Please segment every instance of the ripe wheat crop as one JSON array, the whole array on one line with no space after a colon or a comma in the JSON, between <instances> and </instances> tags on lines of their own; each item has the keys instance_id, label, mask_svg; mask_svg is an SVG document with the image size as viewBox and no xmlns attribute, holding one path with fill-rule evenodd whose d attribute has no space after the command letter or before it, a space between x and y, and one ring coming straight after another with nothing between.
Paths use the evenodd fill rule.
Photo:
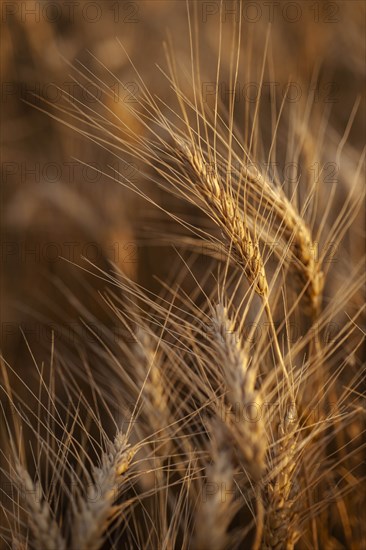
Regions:
<instances>
[{"instance_id":1,"label":"ripe wheat crop","mask_svg":"<svg viewBox=\"0 0 366 550\"><path fill-rule=\"evenodd\" d=\"M47 359L39 362L28 344L33 373L30 381L4 357L1 371L2 411L1 427L2 525L0 533L5 548L44 550L95 550L107 548L206 549L361 549L366 542L365 524L362 520L365 446L364 367L364 253L351 245L364 239L364 148L349 142L361 100L343 106L348 118L340 134L332 126L332 113L318 106L311 91L295 104L280 100L273 89L265 106L261 92L254 103L242 105L234 93L222 99L218 85L207 99L203 84L227 79L229 90L237 90L239 81L249 75L263 93L265 81L283 68L275 54L276 30L261 25L258 39L249 33L242 16L229 22L217 17L214 43L199 19L199 3L188 2L184 9L188 31L185 55L170 37L165 45L166 66L155 68L163 84L157 92L144 76L144 62L129 55L122 41L116 40L140 92L133 102L112 106L113 93L106 83L112 77L124 91L125 83L92 53L90 67L76 60L70 68L74 82L94 100L84 101L66 89L57 103L38 98L31 107L109 157L100 173L106 187L120 186L139 214L131 222L132 234L155 258L150 287L112 261L104 269L88 259L72 267L102 284L101 297L108 314L102 336L96 335L94 313L71 288L56 282L76 308L93 340L69 353L53 339ZM325 165L331 158L338 164L338 178L328 190L325 168L315 175L313 164ZM281 177L280 167L288 162L300 167L297 179L289 181ZM78 162L93 171L96 167L79 157ZM134 170L116 170L113 160ZM117 339L108 321L122 331ZM329 250L337 252L329 261Z\"/></svg>"}]
</instances>

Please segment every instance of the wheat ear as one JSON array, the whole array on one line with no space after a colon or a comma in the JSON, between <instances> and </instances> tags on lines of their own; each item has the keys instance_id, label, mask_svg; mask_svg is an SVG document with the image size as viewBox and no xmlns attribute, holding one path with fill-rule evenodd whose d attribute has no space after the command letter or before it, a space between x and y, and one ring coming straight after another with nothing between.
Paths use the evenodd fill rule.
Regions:
<instances>
[{"instance_id":1,"label":"wheat ear","mask_svg":"<svg viewBox=\"0 0 366 550\"><path fill-rule=\"evenodd\" d=\"M293 253L289 256L294 258L290 265L300 285L305 289L304 293L305 301L311 316L316 318L321 306L324 277L320 262L316 260L316 244L313 240L310 228L296 208L278 185L273 185L259 172L255 175L247 169L243 169L242 176L250 189L251 195L260 206L268 211L271 217L275 215L280 226L280 235L286 241L288 249Z\"/></svg>"},{"instance_id":2,"label":"wheat ear","mask_svg":"<svg viewBox=\"0 0 366 550\"><path fill-rule=\"evenodd\" d=\"M267 447L267 440L265 426L262 411L262 400L259 392L255 389L256 375L255 369L249 365L248 353L243 344L240 336L228 314L227 308L220 304L216 307L213 317L214 336L219 360L225 366L224 371L225 380L228 388L228 398L235 414L239 412L234 431L241 454L244 460L245 467L254 479L259 479L265 467L265 458Z\"/></svg>"},{"instance_id":3,"label":"wheat ear","mask_svg":"<svg viewBox=\"0 0 366 550\"><path fill-rule=\"evenodd\" d=\"M264 526L264 548L274 550L292 550L299 536L297 525L297 518L295 506L295 501L297 489L294 479L294 473L296 466L295 454L297 445L296 434L296 412L295 407L291 405L283 421L279 424L278 431L278 439L275 444L275 456L280 463L274 465L278 472L276 476L269 482L265 489L266 497L266 518Z\"/></svg>"},{"instance_id":4,"label":"wheat ear","mask_svg":"<svg viewBox=\"0 0 366 550\"><path fill-rule=\"evenodd\" d=\"M118 508L114 504L118 496L121 483L126 472L134 455L135 450L130 447L124 434L118 433L115 438L114 443L110 442L109 448L109 452L103 453L101 467L95 468L92 474L92 482L89 486L85 498L79 498L79 509L75 515L73 529L73 548L80 550L96 550L100 549L103 543L106 530L110 524Z\"/></svg>"},{"instance_id":5,"label":"wheat ear","mask_svg":"<svg viewBox=\"0 0 366 550\"><path fill-rule=\"evenodd\" d=\"M226 237L232 248L233 254L239 265L243 268L248 281L253 285L257 295L268 296L268 286L264 266L258 244L252 237L244 216L231 194L227 191L216 170L209 169L201 152L195 147L181 141L177 141L179 157L188 174L193 180L195 189L209 208Z\"/></svg>"},{"instance_id":6,"label":"wheat ear","mask_svg":"<svg viewBox=\"0 0 366 550\"><path fill-rule=\"evenodd\" d=\"M17 463L15 467L16 469L18 487L24 499L24 504L26 509L29 526L33 535L34 547L38 550L66 550L66 544L58 525L53 516L48 502L43 497L41 486L38 482L33 482L28 472L24 467Z\"/></svg>"},{"instance_id":7,"label":"wheat ear","mask_svg":"<svg viewBox=\"0 0 366 550\"><path fill-rule=\"evenodd\" d=\"M292 245L293 253L295 257L294 268L298 281L302 287L306 287L304 296L311 316L315 318L318 316L320 310L324 283L324 276L319 263L316 259L316 243L313 241L310 229L305 221L292 204L284 195L278 207L281 218L285 236L290 246Z\"/></svg>"},{"instance_id":8,"label":"wheat ear","mask_svg":"<svg viewBox=\"0 0 366 550\"><path fill-rule=\"evenodd\" d=\"M175 139L177 144L179 157L186 170L187 175L193 182L196 190L207 206L232 247L235 258L244 271L246 278L253 287L258 295L262 298L273 339L274 347L278 360L284 375L290 392L293 397L291 384L278 341L268 300L269 296L269 289L263 261L257 240L252 237L246 220L238 205L221 180L216 170L210 170L202 154L198 148L180 140Z\"/></svg>"},{"instance_id":9,"label":"wheat ear","mask_svg":"<svg viewBox=\"0 0 366 550\"><path fill-rule=\"evenodd\" d=\"M172 450L172 442L167 429L171 423L171 419L167 391L166 385L163 377L161 359L161 351L157 349L152 336L146 331L139 329L136 338L137 342L134 348L138 359L136 368L140 383L143 384L142 396L146 412L146 422L150 425L158 440L164 439L156 450L158 455L167 457Z\"/></svg>"},{"instance_id":10,"label":"wheat ear","mask_svg":"<svg viewBox=\"0 0 366 550\"><path fill-rule=\"evenodd\" d=\"M223 550L229 546L229 526L238 508L238 502L235 502L234 479L234 471L232 461L232 449L225 444L225 438L220 425L214 424L212 431L213 438L211 445L212 462L206 469L205 484L203 488L201 505L199 506L197 515L194 541L193 546L194 550L204 550L207 548L214 550Z\"/></svg>"}]
</instances>

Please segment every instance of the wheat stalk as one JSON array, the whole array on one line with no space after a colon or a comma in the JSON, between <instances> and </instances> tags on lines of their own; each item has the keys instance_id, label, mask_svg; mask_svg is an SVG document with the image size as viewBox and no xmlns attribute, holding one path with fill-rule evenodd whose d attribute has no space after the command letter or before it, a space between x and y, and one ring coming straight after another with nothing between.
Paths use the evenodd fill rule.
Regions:
<instances>
[{"instance_id":1,"label":"wheat stalk","mask_svg":"<svg viewBox=\"0 0 366 550\"><path fill-rule=\"evenodd\" d=\"M95 467L92 476L92 482L88 487L87 493L84 498L79 498L79 506L74 518L73 531L73 548L80 550L98 550L103 544L105 533L119 507L114 504L118 497L120 488L124 475L128 469L136 449L130 447L124 434L118 432L113 443L110 442L108 452L103 453L101 467Z\"/></svg>"},{"instance_id":2,"label":"wheat stalk","mask_svg":"<svg viewBox=\"0 0 366 550\"><path fill-rule=\"evenodd\" d=\"M48 501L43 498L42 490L39 482L33 482L27 470L20 464L16 462L16 479L19 490L24 500L29 525L33 536L34 546L37 550L66 550L66 543L61 533L58 525L53 516Z\"/></svg>"}]
</instances>

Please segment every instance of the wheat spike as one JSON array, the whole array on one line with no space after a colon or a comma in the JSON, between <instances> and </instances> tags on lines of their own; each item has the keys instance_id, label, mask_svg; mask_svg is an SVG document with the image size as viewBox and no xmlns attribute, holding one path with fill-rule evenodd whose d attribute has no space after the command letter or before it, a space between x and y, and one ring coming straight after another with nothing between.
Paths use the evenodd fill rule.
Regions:
<instances>
[{"instance_id":1,"label":"wheat spike","mask_svg":"<svg viewBox=\"0 0 366 550\"><path fill-rule=\"evenodd\" d=\"M272 215L276 216L280 229L279 235L285 240L287 248L284 260L289 260L291 269L295 272L301 287L306 287L304 295L306 304L311 315L316 317L319 312L321 306L322 292L324 284L324 276L320 264L316 259L316 244L313 240L311 231L303 218L278 185L272 185L263 174L258 172L254 175L250 170L243 167L242 176L250 188L251 195L254 199L255 204L260 204L262 208ZM276 229L272 223L272 232Z\"/></svg>"},{"instance_id":2,"label":"wheat spike","mask_svg":"<svg viewBox=\"0 0 366 550\"><path fill-rule=\"evenodd\" d=\"M44 498L40 484L33 482L27 470L17 462L16 466L17 480L19 488L23 497L28 519L28 522L33 536L34 546L37 550L66 550L66 544L58 525L53 517L49 504Z\"/></svg>"},{"instance_id":3,"label":"wheat spike","mask_svg":"<svg viewBox=\"0 0 366 550\"><path fill-rule=\"evenodd\" d=\"M209 169L201 152L197 148L177 140L179 155L183 165L187 170L188 176L193 178L193 183L202 198L213 213L216 220L232 247L235 259L243 269L250 284L254 285L256 293L261 296L268 296L268 286L264 267L258 244L251 234L244 217L234 199L225 188L216 170Z\"/></svg>"},{"instance_id":4,"label":"wheat spike","mask_svg":"<svg viewBox=\"0 0 366 550\"><path fill-rule=\"evenodd\" d=\"M267 510L264 528L264 548L274 550L292 550L299 536L297 525L297 518L295 506L296 488L294 481L294 473L296 466L295 456L297 443L295 431L296 429L296 409L291 405L284 419L279 425L278 430L278 439L275 445L275 455L280 462L279 471L275 478L268 483L266 490Z\"/></svg>"},{"instance_id":5,"label":"wheat spike","mask_svg":"<svg viewBox=\"0 0 366 550\"><path fill-rule=\"evenodd\" d=\"M196 522L194 542L193 546L194 550L204 550L207 548L214 550L223 550L228 547L229 539L228 529L237 509L238 504L235 500L234 470L232 463L232 450L229 446L225 445L225 438L220 426L214 426L213 432L212 451L212 462L206 469L205 483L203 487L202 500L198 508Z\"/></svg>"},{"instance_id":6,"label":"wheat spike","mask_svg":"<svg viewBox=\"0 0 366 550\"><path fill-rule=\"evenodd\" d=\"M157 433L157 440L164 439L162 443L158 445L157 453L161 456L168 455L172 450L172 446L168 428L171 422L170 412L167 391L162 370L161 351L157 349L152 336L147 332L140 329L136 336L137 343L135 346L136 355L138 359L136 369L139 378L139 382L143 385L143 391L142 395L144 403L144 409L146 412L146 422L152 429L153 433Z\"/></svg>"},{"instance_id":7,"label":"wheat spike","mask_svg":"<svg viewBox=\"0 0 366 550\"><path fill-rule=\"evenodd\" d=\"M256 479L260 477L265 467L265 458L267 447L267 441L262 406L262 400L260 394L255 388L256 375L253 367L249 366L249 359L247 351L243 347L240 336L235 328L234 322L229 318L227 308L220 304L216 307L213 318L214 334L219 359L222 364L229 392L228 397L234 414L239 412L239 417L235 419L235 423L233 432L243 458L246 470Z\"/></svg>"},{"instance_id":8,"label":"wheat spike","mask_svg":"<svg viewBox=\"0 0 366 550\"><path fill-rule=\"evenodd\" d=\"M131 449L124 434L118 433L115 438L114 443L110 442L108 453L103 453L101 467L96 467L93 472L92 477L92 482L89 486L85 498L80 498L79 503L79 509L75 515L73 531L73 548L80 550L98 550L102 545L104 540L105 532L113 518L115 513L119 509L114 504L118 496L120 485L134 455L134 449Z\"/></svg>"}]
</instances>

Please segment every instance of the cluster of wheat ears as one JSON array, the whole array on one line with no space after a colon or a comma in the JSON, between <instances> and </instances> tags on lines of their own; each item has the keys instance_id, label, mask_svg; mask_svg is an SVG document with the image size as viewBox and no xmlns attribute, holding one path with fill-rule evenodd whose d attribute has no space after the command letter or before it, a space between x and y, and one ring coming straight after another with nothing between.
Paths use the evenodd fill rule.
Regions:
<instances>
[{"instance_id":1,"label":"cluster of wheat ears","mask_svg":"<svg viewBox=\"0 0 366 550\"><path fill-rule=\"evenodd\" d=\"M50 364L33 364L39 379L36 393L3 361L1 388L7 395L2 432L3 539L10 548L93 550L104 548L185 548L218 550L226 548L361 548L365 535L361 512L364 450L363 369L359 354L365 338L359 323L363 315L362 290L364 286L363 257L352 264L347 248L365 199L362 186L363 154L352 169L342 166L357 104L333 154L345 183L335 182L330 189L306 167L322 159L331 131L327 112L320 120L316 134L312 129L312 97L302 107L302 119L293 111L286 113L286 101L271 105L271 113L261 113L259 102L245 116L244 131L236 114L235 96L224 106L217 93L207 101L202 92L202 71L192 30L190 71L178 66L171 48L167 47L167 71L160 71L174 100L168 104L149 90L136 68L140 94L136 102L125 106L125 119L110 108L111 90L80 64L72 67L80 88L93 81L99 92L92 106L65 93L62 104L40 107L104 150L139 169L131 179L107 165L104 177L138 194L153 215L149 232L161 248L173 243L175 259L168 279L159 281L160 293L147 290L112 267L107 273L88 263L82 266L107 284L104 298L124 335L116 342L106 336L91 361L89 356L76 367L57 355L57 342L52 346ZM282 120L287 131L284 157L301 166L302 179L287 185L274 169L258 169L259 161L276 159ZM229 81L233 90L240 70L240 30L234 29ZM268 56L268 35L259 76L259 86L263 82ZM219 37L216 81L220 80L223 46ZM9 380L15 376L24 390L17 392ZM330 244L337 254L329 260ZM339 202L338 189L346 190Z\"/></svg>"}]
</instances>

